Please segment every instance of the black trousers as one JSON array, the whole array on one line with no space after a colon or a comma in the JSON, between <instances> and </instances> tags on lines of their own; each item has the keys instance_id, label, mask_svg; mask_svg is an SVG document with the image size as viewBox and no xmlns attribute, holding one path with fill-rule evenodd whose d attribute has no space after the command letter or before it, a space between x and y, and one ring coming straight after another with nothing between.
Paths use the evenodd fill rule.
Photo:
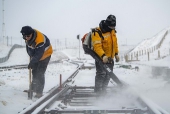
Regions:
<instances>
[{"instance_id":1,"label":"black trousers","mask_svg":"<svg viewBox=\"0 0 170 114\"><path fill-rule=\"evenodd\" d=\"M32 83L33 89L36 93L41 94L43 93L43 91L45 83L45 72L47 68L47 66L50 60L51 56L47 57L46 59L42 60L35 64L33 68L32 69L32 74L33 76L32 80L33 78Z\"/></svg>"},{"instance_id":2,"label":"black trousers","mask_svg":"<svg viewBox=\"0 0 170 114\"><path fill-rule=\"evenodd\" d=\"M95 61L96 69L95 84L95 91L96 93L105 92L107 87L110 80L110 74L109 76L105 69L102 68L97 61ZM109 68L113 71L114 61L111 63L107 64Z\"/></svg>"}]
</instances>

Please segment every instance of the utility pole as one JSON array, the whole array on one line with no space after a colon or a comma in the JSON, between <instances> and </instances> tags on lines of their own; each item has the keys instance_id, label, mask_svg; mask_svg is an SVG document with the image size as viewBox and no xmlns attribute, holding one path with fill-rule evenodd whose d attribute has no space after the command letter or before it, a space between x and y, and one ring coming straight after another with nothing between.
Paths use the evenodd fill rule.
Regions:
<instances>
[{"instance_id":1,"label":"utility pole","mask_svg":"<svg viewBox=\"0 0 170 114\"><path fill-rule=\"evenodd\" d=\"M4 15L5 10L4 9L4 1L6 0L2 0L2 38L1 39L3 42L4 44L5 36L5 28Z\"/></svg>"},{"instance_id":2,"label":"utility pole","mask_svg":"<svg viewBox=\"0 0 170 114\"><path fill-rule=\"evenodd\" d=\"M9 39L7 35L6 39L7 37L7 47L8 45L8 39Z\"/></svg>"},{"instance_id":3,"label":"utility pole","mask_svg":"<svg viewBox=\"0 0 170 114\"><path fill-rule=\"evenodd\" d=\"M77 39L79 40L79 60L80 58L80 35L77 35Z\"/></svg>"},{"instance_id":4,"label":"utility pole","mask_svg":"<svg viewBox=\"0 0 170 114\"><path fill-rule=\"evenodd\" d=\"M12 35L11 37L11 47L12 45Z\"/></svg>"}]
</instances>

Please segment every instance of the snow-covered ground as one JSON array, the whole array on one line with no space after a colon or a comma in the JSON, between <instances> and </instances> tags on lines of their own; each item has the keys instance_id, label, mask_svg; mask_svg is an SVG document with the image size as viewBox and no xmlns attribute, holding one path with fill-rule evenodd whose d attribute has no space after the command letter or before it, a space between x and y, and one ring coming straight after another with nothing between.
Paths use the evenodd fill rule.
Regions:
<instances>
[{"instance_id":1,"label":"snow-covered ground","mask_svg":"<svg viewBox=\"0 0 170 114\"><path fill-rule=\"evenodd\" d=\"M141 56L138 61L129 63L125 63L123 59L118 64L131 64L133 68L136 66L139 66L139 71L136 71L133 69L128 69L120 68L116 65L114 69L114 73L123 81L127 83L132 88L140 94L148 98L161 107L170 113L170 79L166 79L162 76L156 77L152 74L152 66L156 65L157 66L165 66L169 67L168 61L170 61L170 57L167 52L167 56L165 58L157 60L153 59L147 62L147 58ZM29 81L29 73L28 69L10 69L12 70L0 71L0 114L16 114L24 108L30 105L30 104L35 101L27 99L27 94L22 91L28 89L29 84L28 79ZM46 83L44 91L44 95L53 87L59 85L59 79L60 73L63 77L63 81L72 73L77 66L66 62L59 63L49 64L46 73ZM61 51L54 51L51 60L52 61L64 59L77 60L78 57L82 58L82 62L87 63L89 62L94 63L94 61L89 55L85 55L81 49L79 54L79 49L65 49ZM29 59L26 52L25 53L25 48L18 48L13 51L8 61L0 64L0 66L6 66L24 64L28 64ZM81 74L85 77L80 78L75 82L78 84L94 84L95 69L92 69L87 72L94 75L90 79L86 77L87 73ZM170 42L169 33L164 41L160 50L163 51L162 47L164 47L166 42ZM124 50L120 50L120 52L124 52ZM120 49L124 49L121 47L120 45ZM151 54L150 56L156 56ZM143 47L141 46L140 50ZM4 50L0 48L2 51ZM153 58L155 57L150 57Z\"/></svg>"}]
</instances>

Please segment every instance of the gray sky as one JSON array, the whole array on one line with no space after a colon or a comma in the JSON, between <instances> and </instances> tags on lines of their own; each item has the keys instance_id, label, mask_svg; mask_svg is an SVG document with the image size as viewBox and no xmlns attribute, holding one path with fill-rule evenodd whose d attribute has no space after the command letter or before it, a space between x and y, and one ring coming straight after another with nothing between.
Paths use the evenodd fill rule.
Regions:
<instances>
[{"instance_id":1,"label":"gray sky","mask_svg":"<svg viewBox=\"0 0 170 114\"><path fill-rule=\"evenodd\" d=\"M37 29L45 34L51 39L76 39L76 35L80 34L81 37L92 28L98 26L100 21L105 19L110 14L114 14L117 18L117 35L119 44L125 44L127 40L127 44L137 44L144 39L153 37L155 35L163 29L170 26L170 0L4 0L5 14L5 27L6 35L9 36L21 38L20 29L21 31L22 26L29 25L36 29ZM2 34L2 0L0 0L0 6L1 10L0 15L0 34Z\"/></svg>"}]
</instances>

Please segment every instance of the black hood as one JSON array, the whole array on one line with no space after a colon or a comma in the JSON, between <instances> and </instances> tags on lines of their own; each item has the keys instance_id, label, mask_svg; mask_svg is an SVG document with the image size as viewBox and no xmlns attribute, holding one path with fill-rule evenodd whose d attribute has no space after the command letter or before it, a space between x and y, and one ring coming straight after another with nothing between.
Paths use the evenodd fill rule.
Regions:
<instances>
[{"instance_id":1,"label":"black hood","mask_svg":"<svg viewBox=\"0 0 170 114\"><path fill-rule=\"evenodd\" d=\"M100 30L101 28L102 33L110 32L114 29L110 29L105 22L105 20L102 20L99 24ZM116 30L115 31L116 33Z\"/></svg>"}]
</instances>

